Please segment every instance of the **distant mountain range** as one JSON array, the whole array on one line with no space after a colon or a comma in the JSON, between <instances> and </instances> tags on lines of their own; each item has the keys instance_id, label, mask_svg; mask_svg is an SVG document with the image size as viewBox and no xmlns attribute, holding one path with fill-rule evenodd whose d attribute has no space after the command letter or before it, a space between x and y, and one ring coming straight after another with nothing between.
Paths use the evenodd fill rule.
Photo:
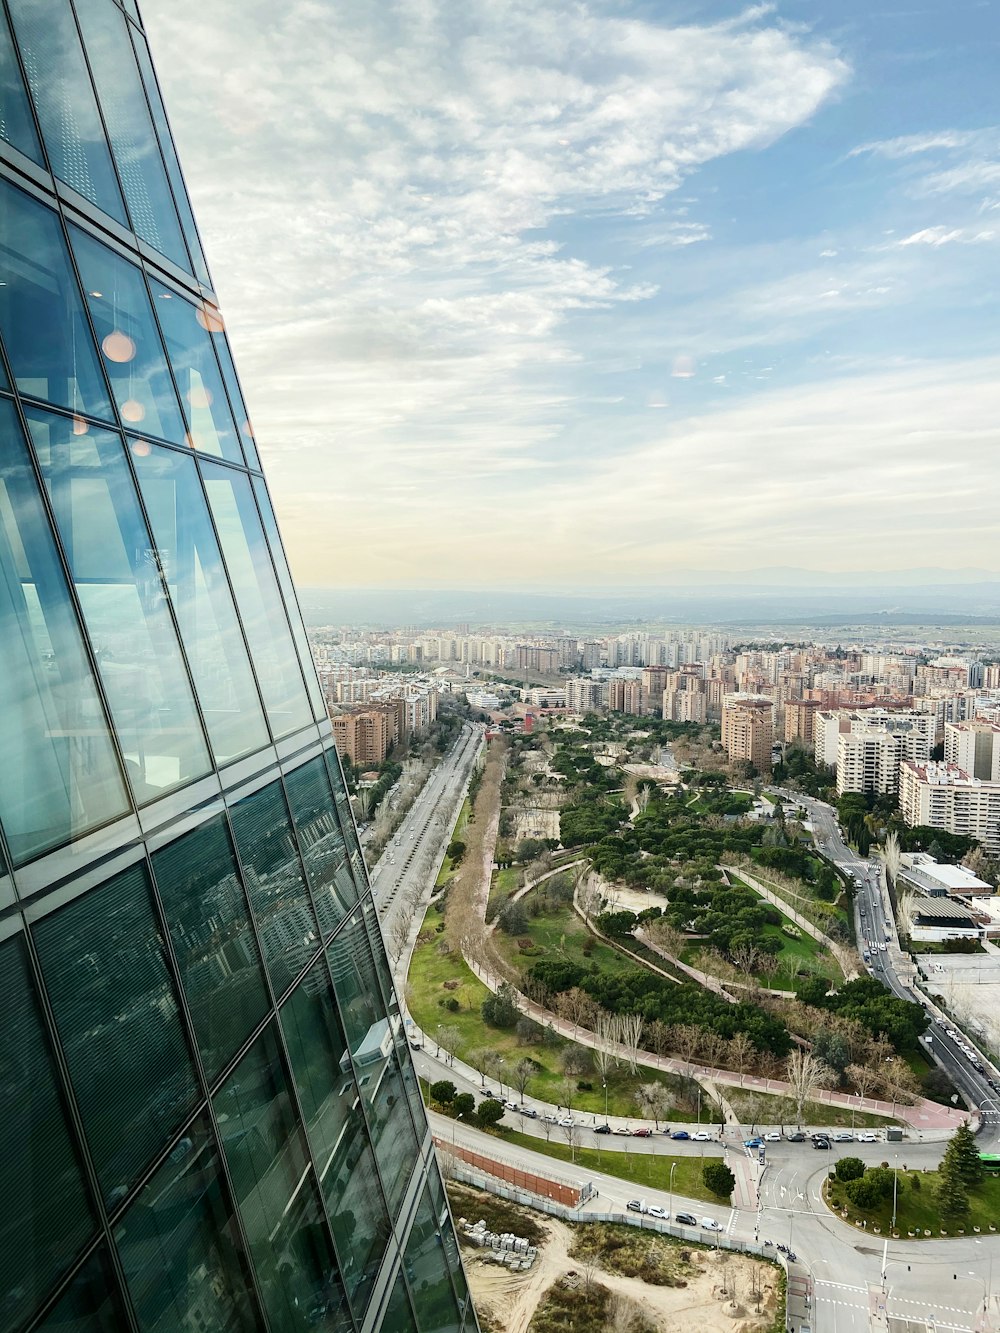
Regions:
<instances>
[{"instance_id":1,"label":"distant mountain range","mask_svg":"<svg viewBox=\"0 0 1000 1333\"><path fill-rule=\"evenodd\" d=\"M789 569L768 569L745 573L686 573L675 582L658 587L581 590L497 590L300 588L300 601L308 626L331 624L373 628L503 625L581 628L649 622L706 625L853 628L908 625L1000 625L1000 574L979 570L957 571L927 570L839 574Z\"/></svg>"}]
</instances>

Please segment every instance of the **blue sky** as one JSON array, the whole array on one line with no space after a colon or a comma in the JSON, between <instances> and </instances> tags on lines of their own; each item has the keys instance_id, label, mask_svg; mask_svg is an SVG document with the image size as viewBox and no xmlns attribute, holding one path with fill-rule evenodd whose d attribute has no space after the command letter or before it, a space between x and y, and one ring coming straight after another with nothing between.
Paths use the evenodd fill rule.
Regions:
<instances>
[{"instance_id":1,"label":"blue sky","mask_svg":"<svg viewBox=\"0 0 1000 1333\"><path fill-rule=\"evenodd\" d=\"M1000 339L997 310L1000 239L1000 16L994 3L786 0L773 4L536 0L292 0L277 13L266 0L150 0L144 14L295 573L302 583L397 586L589 587L680 582L688 572L786 566L822 570L998 568L996 498L1000 484Z\"/></svg>"}]
</instances>

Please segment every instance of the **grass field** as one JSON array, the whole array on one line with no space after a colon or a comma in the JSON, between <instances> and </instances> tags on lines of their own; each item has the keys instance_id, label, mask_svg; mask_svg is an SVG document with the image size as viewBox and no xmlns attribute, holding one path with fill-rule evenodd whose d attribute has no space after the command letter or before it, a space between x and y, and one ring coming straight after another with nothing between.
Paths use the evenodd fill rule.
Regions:
<instances>
[{"instance_id":1,"label":"grass field","mask_svg":"<svg viewBox=\"0 0 1000 1333\"><path fill-rule=\"evenodd\" d=\"M496 1051L509 1070L523 1058L529 1058L540 1067L527 1086L525 1094L556 1105L565 1104L566 1092L562 1061L565 1051L576 1043L555 1036L529 1045L519 1043L515 1034L486 1026L479 1008L490 992L458 955L438 953L439 935L415 948L407 984L407 1002L413 1019L432 1043L440 1026L454 1027L457 1034L454 1055L471 1064L474 1051L486 1048ZM639 1118L634 1094L641 1083L660 1082L676 1097L682 1081L675 1076L640 1065L638 1076L632 1076L624 1066L610 1071L607 1080L607 1112L611 1115ZM576 1110L605 1114L605 1092L597 1072L573 1077L572 1106ZM666 1120L691 1119L691 1113L672 1104L668 1109ZM452 1012L440 1002L455 999L460 1007ZM439 920L433 912L425 919L429 928ZM702 1110L706 1122L710 1113L719 1118L715 1107ZM607 950L618 963L627 964L614 950ZM576 1088L578 1081L591 1083L590 1090ZM507 1083L502 1066L498 1075ZM456 983L449 989L445 983Z\"/></svg>"},{"instance_id":2,"label":"grass field","mask_svg":"<svg viewBox=\"0 0 1000 1333\"><path fill-rule=\"evenodd\" d=\"M494 870L492 876L487 908L487 920L492 921L502 906L504 901L520 887L521 869L515 865Z\"/></svg>"},{"instance_id":3,"label":"grass field","mask_svg":"<svg viewBox=\"0 0 1000 1333\"><path fill-rule=\"evenodd\" d=\"M675 1166L673 1188L675 1194L721 1206L728 1204L728 1200L721 1200L707 1189L702 1179L703 1158L691 1156L679 1157L643 1152L637 1153L576 1147L575 1164L584 1175L587 1170L603 1172L634 1184L638 1191L642 1188L669 1190L671 1166ZM503 1140L541 1153L564 1162L573 1162L574 1155L570 1147L562 1138L562 1131L554 1127L550 1143L516 1131L502 1133Z\"/></svg>"},{"instance_id":4,"label":"grass field","mask_svg":"<svg viewBox=\"0 0 1000 1333\"><path fill-rule=\"evenodd\" d=\"M471 812L471 806L467 797L461 807L452 835L452 840L463 840ZM453 876L457 867L453 862L450 856L446 854L434 886L439 889L444 887Z\"/></svg>"},{"instance_id":5,"label":"grass field","mask_svg":"<svg viewBox=\"0 0 1000 1333\"><path fill-rule=\"evenodd\" d=\"M977 1226L985 1233L1000 1224L1000 1177L987 1177L980 1186L969 1190L970 1212L961 1222L942 1223L936 1197L938 1172L906 1172L900 1169L897 1173L896 1231L905 1238L912 1232L924 1239L923 1232L929 1230L931 1237L938 1237L942 1229L955 1236L962 1229L970 1235ZM891 1195L874 1210L859 1210L847 1201L842 1183L828 1180L824 1189L824 1199L838 1213L846 1206L848 1221L867 1220L869 1230L876 1226L889 1233L893 1203Z\"/></svg>"}]
</instances>

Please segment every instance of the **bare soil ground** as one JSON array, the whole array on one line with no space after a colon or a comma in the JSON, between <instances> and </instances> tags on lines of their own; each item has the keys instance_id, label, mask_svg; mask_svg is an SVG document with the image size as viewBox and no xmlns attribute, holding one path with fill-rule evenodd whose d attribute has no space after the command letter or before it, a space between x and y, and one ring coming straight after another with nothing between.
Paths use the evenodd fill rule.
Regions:
<instances>
[{"instance_id":1,"label":"bare soil ground","mask_svg":"<svg viewBox=\"0 0 1000 1333\"><path fill-rule=\"evenodd\" d=\"M508 1333L527 1333L540 1301L550 1286L572 1272L599 1283L612 1292L626 1295L637 1305L652 1328L673 1333L756 1333L769 1327L773 1319L775 1303L775 1269L745 1256L724 1252L692 1250L690 1258L694 1271L683 1287L653 1286L639 1279L620 1276L570 1256L574 1232L558 1220L539 1218L539 1224L548 1234L531 1271L514 1274L481 1258L482 1253L463 1247L466 1269L476 1306L491 1328L504 1329ZM759 1315L755 1313L756 1303L750 1294L754 1271L764 1297Z\"/></svg>"}]
</instances>

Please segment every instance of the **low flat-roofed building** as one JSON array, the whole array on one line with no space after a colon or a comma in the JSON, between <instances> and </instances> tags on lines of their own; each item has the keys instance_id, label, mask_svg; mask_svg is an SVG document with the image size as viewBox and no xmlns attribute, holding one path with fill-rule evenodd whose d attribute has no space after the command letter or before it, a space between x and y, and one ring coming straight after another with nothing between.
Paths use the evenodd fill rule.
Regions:
<instances>
[{"instance_id":1,"label":"low flat-roofed building","mask_svg":"<svg viewBox=\"0 0 1000 1333\"><path fill-rule=\"evenodd\" d=\"M938 863L926 853L903 854L904 866L900 873L900 878L927 896L934 897L952 896L962 899L989 897L994 893L993 887L962 866Z\"/></svg>"},{"instance_id":2,"label":"low flat-roofed building","mask_svg":"<svg viewBox=\"0 0 1000 1333\"><path fill-rule=\"evenodd\" d=\"M944 942L954 939L982 939L985 933L984 927L964 905L951 899L933 898L912 895L905 904L909 918L909 933L911 939L923 942Z\"/></svg>"}]
</instances>

